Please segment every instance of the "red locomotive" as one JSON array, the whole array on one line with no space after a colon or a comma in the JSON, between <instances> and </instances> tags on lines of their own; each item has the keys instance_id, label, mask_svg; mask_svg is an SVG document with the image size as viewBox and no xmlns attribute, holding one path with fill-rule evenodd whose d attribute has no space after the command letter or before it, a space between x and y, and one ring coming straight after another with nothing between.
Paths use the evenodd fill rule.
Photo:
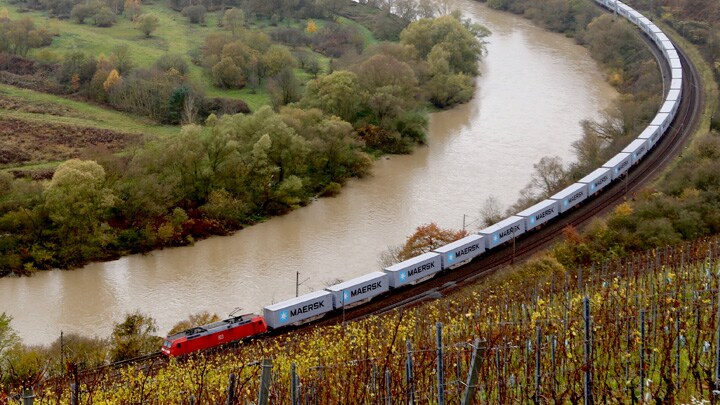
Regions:
<instances>
[{"instance_id":1,"label":"red locomotive","mask_svg":"<svg viewBox=\"0 0 720 405\"><path fill-rule=\"evenodd\" d=\"M264 317L253 314L245 314L209 324L192 328L176 334L167 337L164 342L160 352L168 356L177 356L217 346L226 343L238 340L267 331L267 327Z\"/></svg>"}]
</instances>

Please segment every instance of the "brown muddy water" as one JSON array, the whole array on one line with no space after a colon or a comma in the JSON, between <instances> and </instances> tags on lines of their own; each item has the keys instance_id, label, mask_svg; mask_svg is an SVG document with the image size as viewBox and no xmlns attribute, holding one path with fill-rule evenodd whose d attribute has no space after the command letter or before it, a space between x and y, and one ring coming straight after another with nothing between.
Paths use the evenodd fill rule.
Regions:
<instances>
[{"instance_id":1,"label":"brown muddy water","mask_svg":"<svg viewBox=\"0 0 720 405\"><path fill-rule=\"evenodd\" d=\"M213 237L190 246L125 257L115 261L91 264L75 271L44 271L30 278L0 278L0 309L13 317L12 325L26 344L46 344L58 338L61 331L108 337L113 323L121 321L125 313L138 309L157 319L160 335L189 314L205 310L224 316L238 306L247 312L261 312L263 306L295 296L296 272L300 272L300 294L380 269L378 255L390 245L400 244L419 225L434 221L443 227L462 228L464 214L471 223L487 197L494 194L505 208L515 200L533 172L533 164L546 155L560 155L565 161L572 160L570 144L581 135L580 120L596 116L617 96L585 49L561 35L546 32L520 17L490 10L478 3L463 0L459 5L467 16L492 30L473 101L449 111L431 114L429 146L420 148L411 156L390 156L375 163L372 176L350 182L338 197L319 199L308 206L225 237Z\"/></svg>"}]
</instances>

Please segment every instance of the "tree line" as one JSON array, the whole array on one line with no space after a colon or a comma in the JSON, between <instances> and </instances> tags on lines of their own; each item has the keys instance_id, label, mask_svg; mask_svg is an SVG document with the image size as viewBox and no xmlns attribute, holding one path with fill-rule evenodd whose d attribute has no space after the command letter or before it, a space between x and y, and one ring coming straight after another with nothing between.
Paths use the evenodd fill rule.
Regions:
<instances>
[{"instance_id":1,"label":"tree line","mask_svg":"<svg viewBox=\"0 0 720 405\"><path fill-rule=\"evenodd\" d=\"M603 12L589 1L571 0L560 0L540 3L522 0L486 0L490 7L522 14L548 29L564 33L573 37L577 43L587 48L594 59L599 62L608 82L621 94L611 107L602 112L598 120L582 120L582 136L571 145L577 160L565 164L559 156L545 156L535 164L531 180L521 191L521 197L505 213L497 204L497 200L493 198L488 199L480 211L485 223L490 224L542 200L586 175L620 151L649 124L659 108L662 98L662 80L654 58L635 27L624 19Z\"/></svg>"},{"instance_id":2,"label":"tree line","mask_svg":"<svg viewBox=\"0 0 720 405\"><path fill-rule=\"evenodd\" d=\"M0 173L0 273L29 274L38 269L76 266L91 260L107 259L123 254L188 243L211 234L223 234L307 203L316 196L337 194L346 179L367 174L374 154L385 152L408 152L415 143L424 142L427 120L424 106L435 90L427 84L460 81L472 89L477 59L484 49L476 36L456 17L448 16L432 20L421 20L408 26L399 44L383 44L367 49L355 63L310 81L299 100L286 106L264 107L248 115L210 114L203 125L186 125L177 136L149 138L146 143L120 156L98 149L89 151L86 160L72 159L59 165L50 181L39 182ZM167 83L181 83L183 66L171 58L156 63L156 75L141 73L94 81L112 89L110 99L120 96L127 80L142 80L149 88L136 98L142 108L150 108L147 103ZM70 66L79 69L99 66L79 57ZM471 98L471 90L439 105L450 105ZM241 45L234 41L221 46L226 52ZM64 76L72 78L76 71L68 68ZM179 109L187 108L187 103L177 102ZM124 59L117 56L115 67ZM285 52L278 51L281 61Z\"/></svg>"},{"instance_id":3,"label":"tree line","mask_svg":"<svg viewBox=\"0 0 720 405\"><path fill-rule=\"evenodd\" d=\"M566 229L565 241L552 248L551 256L568 268L623 257L632 252L673 244L720 232L720 218L717 212L720 198L720 126L713 114L708 130L700 133L697 140L679 159L677 164L654 185L647 188L605 217L596 219L582 233L570 227ZM546 197L586 174L618 152L648 124L658 109L662 92L662 82L646 47L630 24L621 19L606 14L588 19L564 20L579 43L588 47L592 56L602 64L610 82L620 91L621 96L615 106L604 113L600 120L583 122L583 137L573 144L578 161L565 166L558 157L546 157L536 164L532 182L522 191L523 197L507 212L514 212ZM720 9L716 2L648 2L638 1L631 4L652 17L661 18L699 48L707 63L718 79L718 20ZM552 4L559 6L557 13L584 4L568 0L540 4L521 0L488 0L488 4L537 18L554 14L549 11ZM491 224L504 215L492 199L484 209L486 220ZM587 25L578 25L578 21L588 21Z\"/></svg>"}]
</instances>

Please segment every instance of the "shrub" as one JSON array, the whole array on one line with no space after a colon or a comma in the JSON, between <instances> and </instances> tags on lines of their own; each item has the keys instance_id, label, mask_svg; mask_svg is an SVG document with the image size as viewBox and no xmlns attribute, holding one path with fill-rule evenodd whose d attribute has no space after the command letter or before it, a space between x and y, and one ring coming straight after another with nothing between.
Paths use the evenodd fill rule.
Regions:
<instances>
[{"instance_id":1,"label":"shrub","mask_svg":"<svg viewBox=\"0 0 720 405\"><path fill-rule=\"evenodd\" d=\"M183 8L182 13L183 16L188 18L190 22L196 24L205 22L205 17L207 10L204 6L200 5L194 5Z\"/></svg>"},{"instance_id":2,"label":"shrub","mask_svg":"<svg viewBox=\"0 0 720 405\"><path fill-rule=\"evenodd\" d=\"M111 27L116 21L116 15L107 7L103 7L93 16L94 24L99 27Z\"/></svg>"},{"instance_id":3,"label":"shrub","mask_svg":"<svg viewBox=\"0 0 720 405\"><path fill-rule=\"evenodd\" d=\"M84 24L85 19L89 18L95 14L97 10L95 5L87 4L76 4L71 11L71 17L76 20L80 24Z\"/></svg>"},{"instance_id":4,"label":"shrub","mask_svg":"<svg viewBox=\"0 0 720 405\"><path fill-rule=\"evenodd\" d=\"M175 69L179 73L184 76L188 73L189 67L187 62L181 55L177 54L166 54L157 59L154 65L155 68L160 71L165 72L169 71L171 69Z\"/></svg>"},{"instance_id":5,"label":"shrub","mask_svg":"<svg viewBox=\"0 0 720 405\"><path fill-rule=\"evenodd\" d=\"M218 116L226 114L233 114L242 113L246 114L251 112L248 106L244 101L235 99L221 98L207 98L203 101L200 112L200 115L204 117L214 114Z\"/></svg>"}]
</instances>

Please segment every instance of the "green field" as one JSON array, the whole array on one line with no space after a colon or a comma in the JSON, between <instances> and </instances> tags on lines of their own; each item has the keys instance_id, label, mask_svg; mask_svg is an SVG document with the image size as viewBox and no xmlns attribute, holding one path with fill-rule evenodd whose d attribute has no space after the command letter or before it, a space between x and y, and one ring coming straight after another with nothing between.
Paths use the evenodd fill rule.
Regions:
<instances>
[{"instance_id":1,"label":"green field","mask_svg":"<svg viewBox=\"0 0 720 405\"><path fill-rule=\"evenodd\" d=\"M91 127L143 134L167 135L177 133L180 129L174 126L160 125L150 120L87 103L31 90L18 88L0 83L0 97L7 97L20 100L24 102L38 106L37 112L29 112L17 110L0 109L0 118L11 118L51 123L60 123L85 127ZM61 111L61 113L50 114L44 113L53 110Z\"/></svg>"},{"instance_id":2,"label":"green field","mask_svg":"<svg viewBox=\"0 0 720 405\"><path fill-rule=\"evenodd\" d=\"M19 11L6 0L0 0L0 8L6 8L11 19L30 17L38 27L44 27L56 35L51 46L32 50L29 56L33 58L60 60L67 53L74 50L82 51L97 57L110 56L117 47L123 45L128 47L134 65L138 67L150 67L160 56L169 53L182 55L188 63L190 68L189 76L196 83L201 85L207 96L243 99L253 111L271 102L269 96L263 87L256 89L226 90L215 87L203 68L191 63L190 52L199 49L208 34L219 31L218 24L221 17L218 12L210 12L206 15L204 24L192 24L179 13L159 3L142 5L142 12L156 15L160 19L158 29L147 39L127 17L119 16L113 27L103 28L93 26L88 20L83 24L79 24L74 20L65 20L49 17L47 11ZM353 21L340 16L337 21L343 25L354 26L360 31L366 46L377 42L368 29ZM279 26L304 26L307 22L303 20L284 19ZM251 26L265 30L271 29L269 22L264 20L258 20ZM302 81L308 80L311 76L298 69L298 78ZM322 65L326 67L329 60L321 55L316 54ZM317 21L318 27L323 27L324 21Z\"/></svg>"}]
</instances>

